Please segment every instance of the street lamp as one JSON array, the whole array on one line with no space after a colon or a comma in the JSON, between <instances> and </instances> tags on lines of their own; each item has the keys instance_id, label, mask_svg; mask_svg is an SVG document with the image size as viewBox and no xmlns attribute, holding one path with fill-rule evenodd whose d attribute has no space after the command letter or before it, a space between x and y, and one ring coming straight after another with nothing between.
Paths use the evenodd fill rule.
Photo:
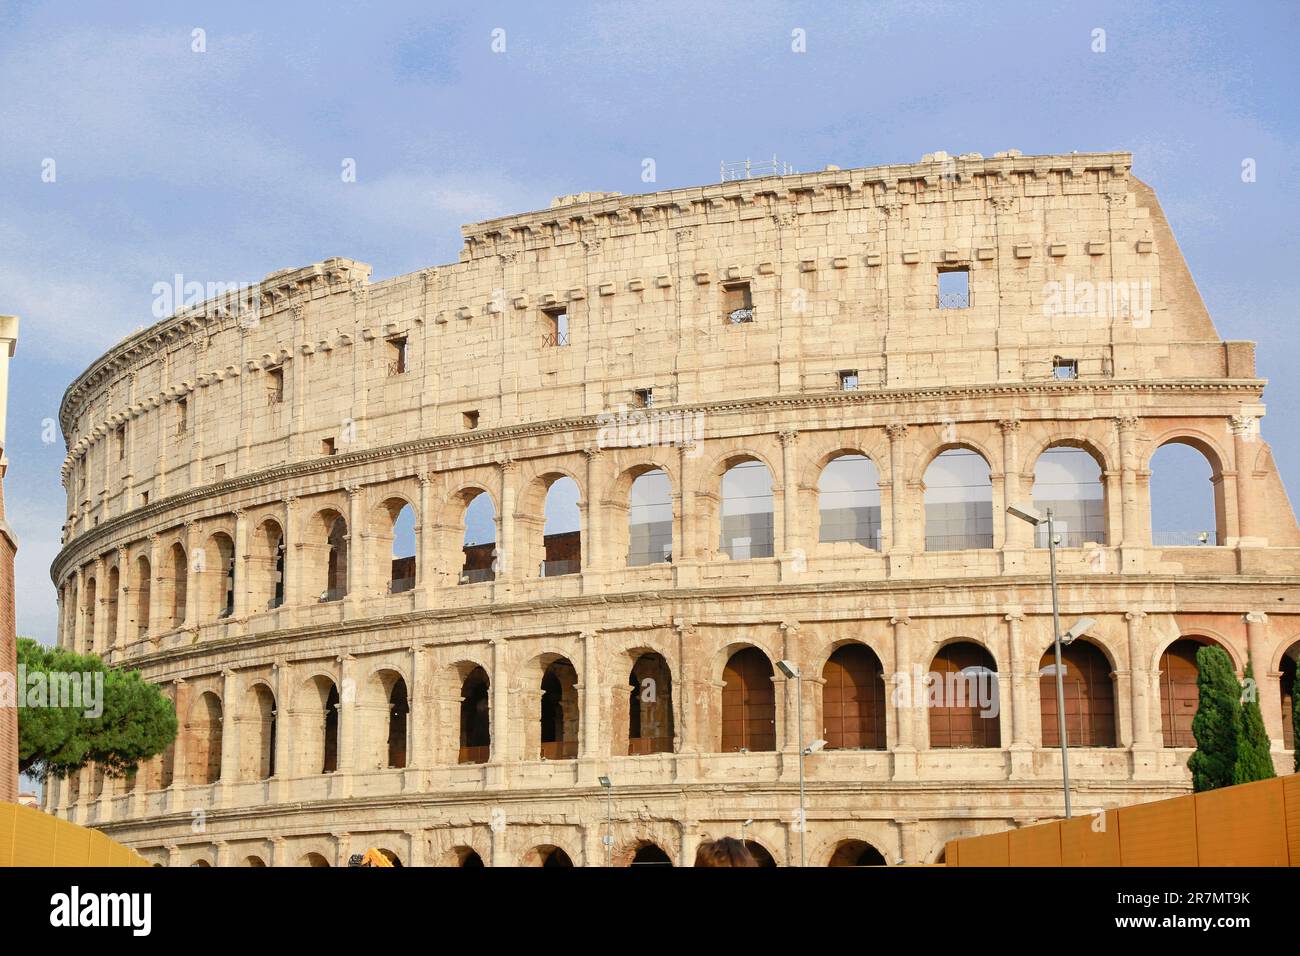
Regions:
<instances>
[{"instance_id":1,"label":"street lamp","mask_svg":"<svg viewBox=\"0 0 1300 956\"><path fill-rule=\"evenodd\" d=\"M1088 631L1097 622L1090 618L1080 618L1064 635L1060 628L1055 529L1053 509L1047 507L1045 516L1028 504L1018 503L1008 506L1007 512L1035 527L1046 522L1049 551L1051 592L1052 600L1058 730L1062 757L1062 763L1065 815L1067 820L1072 818L1068 764L1068 746L1066 728L1063 683L1062 645L1067 645Z\"/></svg>"},{"instance_id":2,"label":"street lamp","mask_svg":"<svg viewBox=\"0 0 1300 956\"><path fill-rule=\"evenodd\" d=\"M601 776L597 779L601 787L605 789L607 796L607 819L606 834L603 839L606 849L606 867L612 867L612 782L609 776Z\"/></svg>"},{"instance_id":3,"label":"street lamp","mask_svg":"<svg viewBox=\"0 0 1300 956\"><path fill-rule=\"evenodd\" d=\"M788 680L794 680L796 684L797 706L797 732L799 752L799 826L801 867L806 866L805 834L806 828L804 758L806 753L813 752L811 748L804 748L802 733L802 684L800 672L797 665L787 660L777 660L777 667Z\"/></svg>"}]
</instances>

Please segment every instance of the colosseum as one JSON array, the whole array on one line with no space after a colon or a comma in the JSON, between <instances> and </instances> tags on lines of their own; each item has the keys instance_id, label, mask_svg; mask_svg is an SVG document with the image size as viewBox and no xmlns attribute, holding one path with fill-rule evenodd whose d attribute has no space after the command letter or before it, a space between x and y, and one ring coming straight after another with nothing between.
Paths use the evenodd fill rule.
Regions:
<instances>
[{"instance_id":1,"label":"colosseum","mask_svg":"<svg viewBox=\"0 0 1300 956\"><path fill-rule=\"evenodd\" d=\"M367 264L337 257L203 297L112 347L69 387L62 402L68 518L52 574L60 599L60 643L139 670L174 700L181 728L174 746L124 779L91 770L47 786L46 807L171 865L339 865L371 846L408 866L689 864L702 840L742 836L766 864L823 866L936 862L948 840L1063 815L1047 533L1007 511L1020 501L1055 514L1062 621L1096 620L1064 655L1071 785L1076 814L1188 792L1196 647L1214 642L1255 675L1278 768L1291 765L1290 705L1300 637L1300 530L1259 426L1264 409L1252 342L1220 340L1152 190L1131 175L1128 152L1025 156L1014 150L992 156L929 154L919 163L753 178L633 196L597 192L557 198L549 209L464 226L460 261L372 283ZM1172 447L1204 469L1205 526L1165 527L1158 520L1162 455Z\"/></svg>"}]
</instances>

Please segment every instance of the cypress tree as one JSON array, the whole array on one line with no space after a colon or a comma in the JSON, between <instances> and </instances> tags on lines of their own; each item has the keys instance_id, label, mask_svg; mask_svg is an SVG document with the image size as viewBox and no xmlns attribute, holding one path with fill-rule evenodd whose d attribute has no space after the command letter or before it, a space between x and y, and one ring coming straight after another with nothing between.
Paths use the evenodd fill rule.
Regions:
<instances>
[{"instance_id":1,"label":"cypress tree","mask_svg":"<svg viewBox=\"0 0 1300 956\"><path fill-rule=\"evenodd\" d=\"M1233 773L1233 784L1274 778L1276 775L1271 755L1271 745L1265 729L1254 679L1252 662L1248 660L1246 671L1245 694L1242 701L1237 757Z\"/></svg>"},{"instance_id":2,"label":"cypress tree","mask_svg":"<svg viewBox=\"0 0 1300 956\"><path fill-rule=\"evenodd\" d=\"M1194 792L1204 792L1232 784L1237 755L1240 726L1240 706L1241 688L1236 678L1231 661L1226 652L1217 646L1205 645L1196 652L1198 671L1198 708L1191 727L1198 747L1190 757L1188 766L1192 773Z\"/></svg>"}]
</instances>

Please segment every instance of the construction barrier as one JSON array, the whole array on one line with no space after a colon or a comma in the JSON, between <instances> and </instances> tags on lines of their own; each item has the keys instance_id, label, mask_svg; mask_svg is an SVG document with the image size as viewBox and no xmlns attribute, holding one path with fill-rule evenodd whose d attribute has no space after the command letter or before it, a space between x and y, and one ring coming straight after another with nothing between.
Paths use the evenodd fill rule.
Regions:
<instances>
[{"instance_id":1,"label":"construction barrier","mask_svg":"<svg viewBox=\"0 0 1300 956\"><path fill-rule=\"evenodd\" d=\"M1230 866L1275 867L1300 866L1300 773L1283 777L1112 810L998 833L950 841L945 848L945 865L996 867L1077 866L1219 867Z\"/></svg>"},{"instance_id":2,"label":"construction barrier","mask_svg":"<svg viewBox=\"0 0 1300 956\"><path fill-rule=\"evenodd\" d=\"M149 862L134 851L110 839L101 832L76 825L31 808L9 803L0 803L0 867L123 867L150 866Z\"/></svg>"}]
</instances>

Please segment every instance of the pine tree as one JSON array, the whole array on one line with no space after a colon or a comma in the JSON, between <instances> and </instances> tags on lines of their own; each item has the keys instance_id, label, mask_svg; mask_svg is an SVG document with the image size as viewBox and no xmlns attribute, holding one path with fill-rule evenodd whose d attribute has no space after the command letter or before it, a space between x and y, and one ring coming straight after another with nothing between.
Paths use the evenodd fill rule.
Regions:
<instances>
[{"instance_id":1,"label":"pine tree","mask_svg":"<svg viewBox=\"0 0 1300 956\"><path fill-rule=\"evenodd\" d=\"M1231 785L1236 762L1240 729L1240 706L1241 688L1236 678L1231 661L1226 652L1217 646L1205 645L1197 651L1199 703L1192 727L1198 747L1187 763L1192 773L1194 791L1203 792Z\"/></svg>"},{"instance_id":2,"label":"pine tree","mask_svg":"<svg viewBox=\"0 0 1300 956\"><path fill-rule=\"evenodd\" d=\"M1252 662L1248 660L1245 676L1245 695L1242 701L1237 757L1233 772L1233 783L1237 784L1272 778L1276 776L1271 754L1271 744L1265 729L1254 679Z\"/></svg>"},{"instance_id":3,"label":"pine tree","mask_svg":"<svg viewBox=\"0 0 1300 956\"><path fill-rule=\"evenodd\" d=\"M1292 743L1295 763L1294 768L1296 772L1300 773L1300 709L1296 697L1296 687L1293 681L1292 692Z\"/></svg>"}]
</instances>

